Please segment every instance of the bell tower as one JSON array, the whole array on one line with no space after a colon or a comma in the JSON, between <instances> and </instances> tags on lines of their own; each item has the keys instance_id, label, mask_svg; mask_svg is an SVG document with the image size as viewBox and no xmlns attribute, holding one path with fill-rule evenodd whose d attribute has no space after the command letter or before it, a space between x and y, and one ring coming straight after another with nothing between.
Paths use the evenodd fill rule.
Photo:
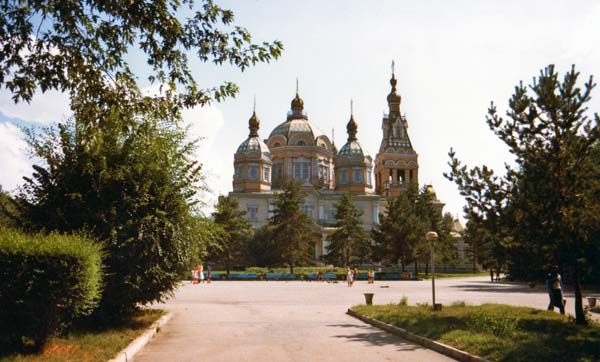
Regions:
<instances>
[{"instance_id":1,"label":"bell tower","mask_svg":"<svg viewBox=\"0 0 600 362\"><path fill-rule=\"evenodd\" d=\"M396 89L397 83L394 70L394 62L392 62L392 75L390 80L391 90L387 98L389 113L383 116L382 124L383 136L379 151L376 156L375 163L375 175L376 193L385 196L397 196L411 184L418 184L418 155L413 148L407 130L408 124L405 116L401 115L400 108L401 98Z\"/></svg>"}]
</instances>

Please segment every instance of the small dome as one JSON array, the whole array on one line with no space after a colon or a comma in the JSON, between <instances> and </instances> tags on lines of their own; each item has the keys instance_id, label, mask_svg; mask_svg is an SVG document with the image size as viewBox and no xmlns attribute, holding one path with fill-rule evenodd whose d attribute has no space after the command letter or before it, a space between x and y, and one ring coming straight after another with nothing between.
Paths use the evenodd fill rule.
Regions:
<instances>
[{"instance_id":1,"label":"small dome","mask_svg":"<svg viewBox=\"0 0 600 362\"><path fill-rule=\"evenodd\" d=\"M244 141L238 148L236 154L247 154L245 155L255 154L258 156L265 156L270 157L270 151L266 144L258 137L250 137Z\"/></svg>"},{"instance_id":2,"label":"small dome","mask_svg":"<svg viewBox=\"0 0 600 362\"><path fill-rule=\"evenodd\" d=\"M303 100L300 98L298 93L297 92L295 97L291 102L291 109L294 111L302 111L304 106Z\"/></svg>"},{"instance_id":3,"label":"small dome","mask_svg":"<svg viewBox=\"0 0 600 362\"><path fill-rule=\"evenodd\" d=\"M426 191L430 194L435 198L436 198L436 192L432 185L426 185L425 188L426 186Z\"/></svg>"},{"instance_id":4,"label":"small dome","mask_svg":"<svg viewBox=\"0 0 600 362\"><path fill-rule=\"evenodd\" d=\"M370 155L365 151L364 151L362 147L359 143L358 141L351 141L349 142L348 142L341 148L337 154L338 159L339 158L344 157L354 157L358 156L363 157L367 157Z\"/></svg>"},{"instance_id":5,"label":"small dome","mask_svg":"<svg viewBox=\"0 0 600 362\"><path fill-rule=\"evenodd\" d=\"M392 87L391 91L387 98L388 103L393 104L397 103L398 105L401 101L401 96L397 94L396 89L397 81L394 74L392 74L392 78L390 80L390 84Z\"/></svg>"}]
</instances>

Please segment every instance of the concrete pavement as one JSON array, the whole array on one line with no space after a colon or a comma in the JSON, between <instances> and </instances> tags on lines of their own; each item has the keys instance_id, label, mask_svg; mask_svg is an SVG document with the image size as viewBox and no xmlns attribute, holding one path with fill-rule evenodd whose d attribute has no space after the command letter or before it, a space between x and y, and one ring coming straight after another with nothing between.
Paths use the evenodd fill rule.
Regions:
<instances>
[{"instance_id":1,"label":"concrete pavement","mask_svg":"<svg viewBox=\"0 0 600 362\"><path fill-rule=\"evenodd\" d=\"M345 314L348 307L364 303L363 292L373 292L375 304L398 303L402 296L407 296L409 304L431 302L431 281L377 281L373 286L361 281L349 288L343 283L241 281L216 281L210 284L192 285L187 281L178 289L174 298L166 303L155 306L173 312L173 318L161 331L135 358L135 362L166 361L184 362L191 361L346 361L453 361L446 357L370 326ZM532 289L525 285L513 283L490 283L487 277L436 279L436 301L447 305L454 301L464 301L469 304L500 303L531 306L544 309L549 300L543 286ZM567 311L573 314L573 300L567 292Z\"/></svg>"}]
</instances>

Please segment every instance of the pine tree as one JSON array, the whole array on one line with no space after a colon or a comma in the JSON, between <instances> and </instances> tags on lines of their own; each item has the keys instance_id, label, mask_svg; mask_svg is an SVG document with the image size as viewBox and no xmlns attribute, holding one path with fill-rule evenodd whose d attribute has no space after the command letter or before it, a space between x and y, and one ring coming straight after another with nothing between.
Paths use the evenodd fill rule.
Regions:
<instances>
[{"instance_id":1,"label":"pine tree","mask_svg":"<svg viewBox=\"0 0 600 362\"><path fill-rule=\"evenodd\" d=\"M579 74L573 66L561 81L551 64L527 88L520 82L509 102L507 118L500 116L494 104L489 107L487 122L491 130L504 142L515 157L517 165L515 169L509 168L506 176L500 179L484 167L469 170L459 162L454 153L450 152L451 173L446 176L457 183L462 194L467 197L467 213L478 217L478 226L492 236L499 247L491 252L498 259L507 255L511 274L518 277L523 273L530 278L543 274L543 267L553 263L572 272L575 292L576 324L586 324L582 305L581 280L583 271L593 266L587 258L598 242L593 236L600 221L600 200L598 196L598 180L600 176L593 162L594 146L600 139L600 117L596 113L591 119L587 113L586 103L591 99L591 92L595 85L591 76L581 89L577 84Z\"/></svg>"},{"instance_id":2,"label":"pine tree","mask_svg":"<svg viewBox=\"0 0 600 362\"><path fill-rule=\"evenodd\" d=\"M427 230L427 224L418 213L418 205L419 191L416 186L412 186L395 198L389 198L386 214L380 214L380 224L375 227L372 232L376 244L377 254L378 258L384 262L394 264L400 261L404 270L405 266L414 260L414 248L424 237Z\"/></svg>"},{"instance_id":3,"label":"pine tree","mask_svg":"<svg viewBox=\"0 0 600 362\"><path fill-rule=\"evenodd\" d=\"M313 255L314 245L312 231L314 223L307 214L300 210L300 205L304 202L305 196L301 193L299 184L295 182L288 182L283 187L283 191L275 196L273 215L270 221L272 228L273 238L282 260L290 267L290 273L293 273L294 266L300 265L310 262Z\"/></svg>"},{"instance_id":4,"label":"pine tree","mask_svg":"<svg viewBox=\"0 0 600 362\"><path fill-rule=\"evenodd\" d=\"M326 246L327 252L326 257L328 261L337 265L342 265L349 266L356 263L360 263L369 259L371 250L371 242L362 225L362 221L361 217L363 212L357 209L349 193L344 193L339 202L335 205L336 209L336 230L332 236L330 244Z\"/></svg>"},{"instance_id":5,"label":"pine tree","mask_svg":"<svg viewBox=\"0 0 600 362\"><path fill-rule=\"evenodd\" d=\"M232 266L242 264L245 260L245 252L248 240L252 237L253 231L249 222L245 216L247 212L239 209L239 203L237 199L229 196L219 196L215 211L212 214L215 223L220 227L220 239L213 247L209 249L209 259L225 265L228 277Z\"/></svg>"}]
</instances>

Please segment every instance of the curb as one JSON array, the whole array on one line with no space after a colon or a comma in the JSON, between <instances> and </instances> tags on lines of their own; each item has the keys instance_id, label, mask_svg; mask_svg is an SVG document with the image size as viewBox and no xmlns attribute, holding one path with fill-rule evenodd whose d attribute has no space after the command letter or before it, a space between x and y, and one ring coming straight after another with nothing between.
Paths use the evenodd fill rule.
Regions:
<instances>
[{"instance_id":1,"label":"curb","mask_svg":"<svg viewBox=\"0 0 600 362\"><path fill-rule=\"evenodd\" d=\"M172 312L169 312L151 325L146 332L134 340L124 349L117 354L114 358L109 360L108 362L128 362L132 361L135 355L159 332L160 328L164 325L170 320L172 316Z\"/></svg>"},{"instance_id":2,"label":"curb","mask_svg":"<svg viewBox=\"0 0 600 362\"><path fill-rule=\"evenodd\" d=\"M470 354L466 352L430 339L416 335L406 330L380 321L361 315L351 309L347 309L347 314L371 325L397 335L405 339L418 344L442 354L462 362L490 362L490 361L481 357Z\"/></svg>"}]
</instances>

